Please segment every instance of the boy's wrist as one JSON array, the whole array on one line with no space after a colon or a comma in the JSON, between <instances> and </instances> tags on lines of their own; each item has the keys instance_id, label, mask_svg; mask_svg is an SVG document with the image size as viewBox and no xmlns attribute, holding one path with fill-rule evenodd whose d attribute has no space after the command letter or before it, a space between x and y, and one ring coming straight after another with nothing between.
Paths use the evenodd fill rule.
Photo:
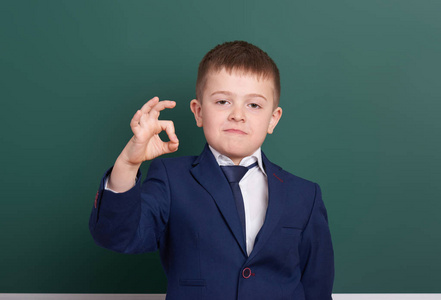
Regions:
<instances>
[{"instance_id":1,"label":"boy's wrist","mask_svg":"<svg viewBox=\"0 0 441 300\"><path fill-rule=\"evenodd\" d=\"M139 168L141 164L133 164L129 163L122 158L118 157L114 165L111 173L109 178L107 187L112 190L119 193L127 191L133 187L136 180L136 176L138 172Z\"/></svg>"},{"instance_id":2,"label":"boy's wrist","mask_svg":"<svg viewBox=\"0 0 441 300\"><path fill-rule=\"evenodd\" d=\"M137 171L140 167L142 163L133 163L126 159L124 155L124 152L122 152L118 157L115 163L114 167L117 167L128 171L137 172Z\"/></svg>"}]
</instances>

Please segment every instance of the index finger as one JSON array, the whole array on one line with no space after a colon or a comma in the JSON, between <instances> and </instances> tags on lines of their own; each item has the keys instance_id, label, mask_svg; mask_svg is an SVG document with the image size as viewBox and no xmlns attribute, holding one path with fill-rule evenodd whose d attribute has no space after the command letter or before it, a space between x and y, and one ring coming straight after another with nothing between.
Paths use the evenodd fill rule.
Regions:
<instances>
[{"instance_id":1,"label":"index finger","mask_svg":"<svg viewBox=\"0 0 441 300\"><path fill-rule=\"evenodd\" d=\"M143 113L147 113L158 103L159 99L156 95L155 97L154 97L148 101L141 107L140 111Z\"/></svg>"},{"instance_id":2,"label":"index finger","mask_svg":"<svg viewBox=\"0 0 441 300\"><path fill-rule=\"evenodd\" d=\"M153 113L155 116L159 116L159 112L167 108L169 108L170 109L175 107L176 103L175 101L165 100L159 102L150 109L149 113Z\"/></svg>"},{"instance_id":3,"label":"index finger","mask_svg":"<svg viewBox=\"0 0 441 300\"><path fill-rule=\"evenodd\" d=\"M171 108L175 106L175 102L173 101L163 100L165 101L159 101L159 99L156 95L155 97L151 99L144 104L141 109L140 109L143 114L147 114L148 113L160 103L166 102L166 105L162 104L159 106L159 110L157 107L156 109L158 111L162 110L165 108ZM173 104L170 103L174 102L173 103Z\"/></svg>"}]
</instances>

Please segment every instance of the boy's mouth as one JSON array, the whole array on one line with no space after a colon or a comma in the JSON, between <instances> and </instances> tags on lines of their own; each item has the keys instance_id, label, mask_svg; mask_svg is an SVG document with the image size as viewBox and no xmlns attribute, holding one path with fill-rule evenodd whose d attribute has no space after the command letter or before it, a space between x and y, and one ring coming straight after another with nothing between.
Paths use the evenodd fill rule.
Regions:
<instances>
[{"instance_id":1,"label":"boy's mouth","mask_svg":"<svg viewBox=\"0 0 441 300\"><path fill-rule=\"evenodd\" d=\"M244 135L247 134L243 131L238 129L227 129L223 131L226 131L224 132L235 134L240 134Z\"/></svg>"}]
</instances>

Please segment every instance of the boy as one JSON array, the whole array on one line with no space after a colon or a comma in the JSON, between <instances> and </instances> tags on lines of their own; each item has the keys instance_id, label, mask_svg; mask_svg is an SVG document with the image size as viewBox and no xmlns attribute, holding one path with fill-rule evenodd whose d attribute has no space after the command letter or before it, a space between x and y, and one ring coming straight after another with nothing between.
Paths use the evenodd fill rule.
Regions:
<instances>
[{"instance_id":1,"label":"boy","mask_svg":"<svg viewBox=\"0 0 441 300\"><path fill-rule=\"evenodd\" d=\"M198 127L202 127L207 141L201 156L160 159L152 160L146 179L142 185L139 167L142 162L177 150L179 142L172 121L158 121L159 111L176 106L173 101L161 101L156 97L147 102L134 116L130 124L134 135L117 159L113 168L107 172L101 183L90 219L90 230L97 244L115 251L125 253L140 253L159 249L162 263L168 280L167 299L331 299L333 279L333 254L326 213L318 185L290 174L270 162L260 150L267 133L272 134L283 112L279 106L280 82L277 66L265 52L247 42L238 41L220 44L206 54L199 66L195 99L189 103ZM157 134L165 130L170 142L162 142Z\"/></svg>"}]
</instances>

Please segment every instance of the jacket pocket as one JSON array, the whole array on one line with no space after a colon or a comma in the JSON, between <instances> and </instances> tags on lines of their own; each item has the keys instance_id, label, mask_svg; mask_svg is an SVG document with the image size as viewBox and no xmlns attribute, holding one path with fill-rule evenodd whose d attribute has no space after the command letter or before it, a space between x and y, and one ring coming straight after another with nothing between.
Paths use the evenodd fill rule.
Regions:
<instances>
[{"instance_id":1,"label":"jacket pocket","mask_svg":"<svg viewBox=\"0 0 441 300\"><path fill-rule=\"evenodd\" d=\"M179 281L179 285L182 286L191 286L198 287L198 286L202 287L206 286L206 283L204 279L180 279Z\"/></svg>"},{"instance_id":2,"label":"jacket pocket","mask_svg":"<svg viewBox=\"0 0 441 300\"><path fill-rule=\"evenodd\" d=\"M202 300L207 299L206 282L204 279L180 279L179 282L179 298L176 299L181 299Z\"/></svg>"}]
</instances>

